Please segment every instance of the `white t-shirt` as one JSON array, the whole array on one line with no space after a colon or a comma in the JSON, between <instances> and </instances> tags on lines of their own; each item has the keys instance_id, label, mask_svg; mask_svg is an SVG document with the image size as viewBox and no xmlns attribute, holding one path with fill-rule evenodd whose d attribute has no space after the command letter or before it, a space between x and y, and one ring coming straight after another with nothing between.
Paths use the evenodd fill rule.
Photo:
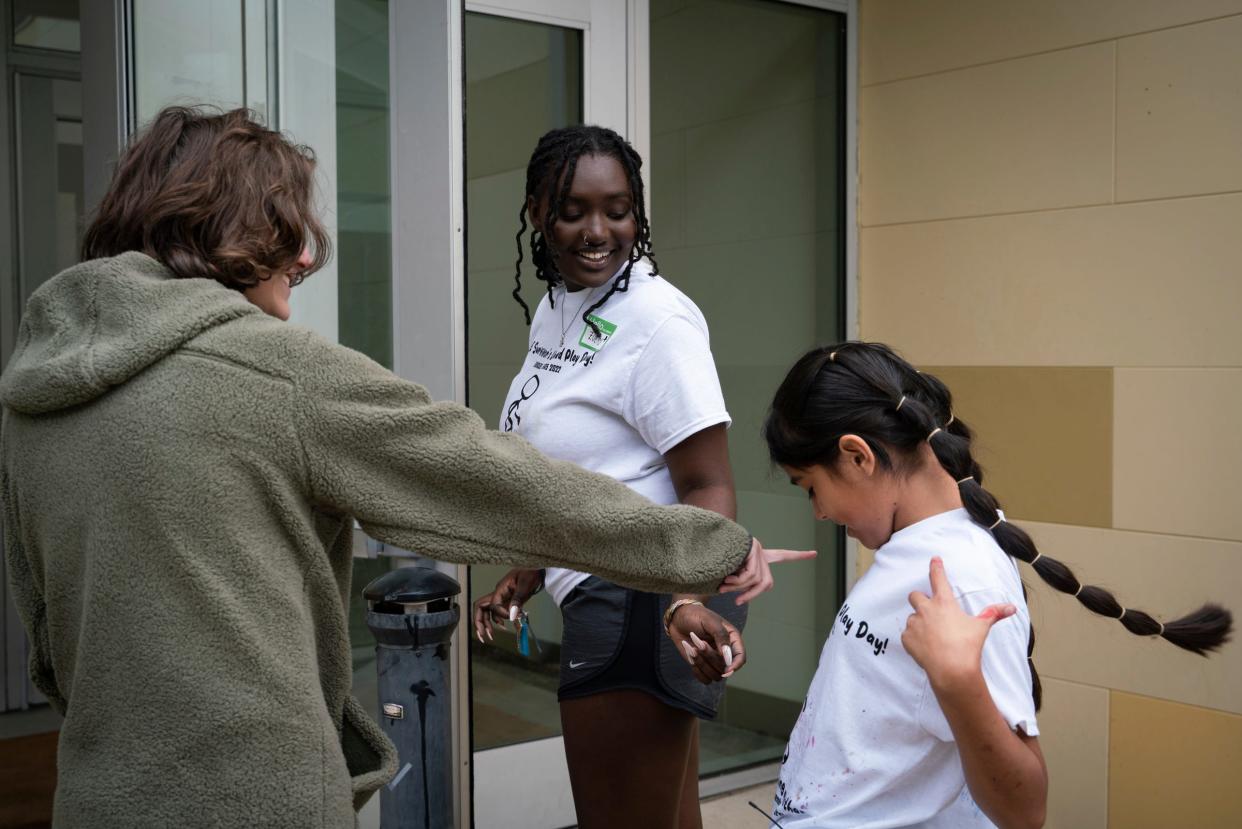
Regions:
<instances>
[{"instance_id":1,"label":"white t-shirt","mask_svg":"<svg viewBox=\"0 0 1242 829\"><path fill-rule=\"evenodd\" d=\"M784 829L815 827L934 827L938 829L971 829L994 826L972 801L953 736L923 670L904 649L900 638L912 609L907 596L916 589L930 596L929 563L938 554L960 605L972 615L993 604L1007 602L1019 608L1015 616L997 623L988 634L982 657L982 671L993 700L1008 725L1030 736L1038 735L1027 654L1030 619L1015 562L1002 551L988 531L972 521L964 508L933 516L896 532L876 553L875 562L850 592L823 647L820 664L783 758L773 813Z\"/></svg>"},{"instance_id":2,"label":"white t-shirt","mask_svg":"<svg viewBox=\"0 0 1242 829\"><path fill-rule=\"evenodd\" d=\"M581 315L607 293L612 283L567 294L563 286L554 288L555 309L545 295L533 317L526 361L513 381L500 416L500 429L521 434L543 453L609 476L659 504L675 504L678 500L662 454L710 425L730 424L711 352L706 321L693 302L663 278L652 275L648 262L635 263L627 291L614 293L594 315L601 330L598 338ZM549 567L544 585L558 605L589 574Z\"/></svg>"}]
</instances>

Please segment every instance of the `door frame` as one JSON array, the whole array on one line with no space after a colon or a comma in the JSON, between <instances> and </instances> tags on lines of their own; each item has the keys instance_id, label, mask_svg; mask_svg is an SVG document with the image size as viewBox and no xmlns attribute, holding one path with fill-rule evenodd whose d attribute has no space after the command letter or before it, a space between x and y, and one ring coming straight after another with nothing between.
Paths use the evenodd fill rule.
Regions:
<instances>
[{"instance_id":1,"label":"door frame","mask_svg":"<svg viewBox=\"0 0 1242 829\"><path fill-rule=\"evenodd\" d=\"M650 45L648 0L465 0L446 0L453 50L443 49L440 71L433 80L449 84L447 115L453 134L447 141L442 126L428 125L438 136L443 154L437 162L458 184L457 190L444 189L452 209L451 233L437 232L434 237L443 267L430 275L451 273L451 285L440 284L432 289L444 297L433 306L424 305L418 317L404 316L405 323L440 324L434 342L425 337L428 350L421 351L421 365L409 375L422 383L437 382L432 396L465 402L465 296L464 193L462 113L463 78L461 14L471 11L584 30L584 122L608 125L622 133L646 159L650 154ZM845 275L845 329L847 338L858 338L858 238L857 215L858 141L858 0L780 0L785 2L843 14L846 18ZM457 636L455 717L459 735L457 769L469 773L470 783L459 780L460 826L471 825L473 775L470 736L469 648L464 646L465 615ZM704 797L776 779L780 765L770 764L712 777L700 783ZM601 106L592 96L593 80L623 62L625 67L625 108ZM395 117L392 148L394 156L394 286L400 273L396 247L427 251L424 239L416 247L398 218L402 211L395 203L400 190L395 159L402 153ZM522 745L489 750L487 763L508 768L521 761ZM843 587L848 591L856 579L858 544L846 539ZM627 31L625 46L614 50L618 38L594 40L589 36L593 25L598 29ZM468 567L451 568L461 584L469 584ZM408 314L413 310L394 299L394 315ZM650 188L650 165L643 166L644 185ZM396 40L400 35L394 25L392 54L399 55ZM399 78L394 57L394 99ZM401 316L394 317L394 332L398 331Z\"/></svg>"}]
</instances>

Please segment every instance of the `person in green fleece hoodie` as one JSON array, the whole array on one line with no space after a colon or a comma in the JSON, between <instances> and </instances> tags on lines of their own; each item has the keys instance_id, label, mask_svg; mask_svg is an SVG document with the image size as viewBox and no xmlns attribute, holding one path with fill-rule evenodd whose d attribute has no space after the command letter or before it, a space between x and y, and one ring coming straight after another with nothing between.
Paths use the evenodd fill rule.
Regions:
<instances>
[{"instance_id":1,"label":"person in green fleece hoodie","mask_svg":"<svg viewBox=\"0 0 1242 829\"><path fill-rule=\"evenodd\" d=\"M771 586L768 562L798 555L765 550L741 527L705 509L656 506L613 480L543 457L520 437L490 432L470 409L440 401L355 352L287 323L290 289L328 259L328 239L312 210L314 156L239 111L221 114L175 107L164 111L124 154L84 243L84 262L47 281L27 303L14 355L0 379L0 469L5 551L14 596L31 642L30 676L64 718L59 741L55 826L353 826L355 809L396 771L395 750L350 694L351 668L347 626L353 521L377 539L447 562L574 567L647 591L712 592L727 575L734 590Z\"/></svg>"}]
</instances>

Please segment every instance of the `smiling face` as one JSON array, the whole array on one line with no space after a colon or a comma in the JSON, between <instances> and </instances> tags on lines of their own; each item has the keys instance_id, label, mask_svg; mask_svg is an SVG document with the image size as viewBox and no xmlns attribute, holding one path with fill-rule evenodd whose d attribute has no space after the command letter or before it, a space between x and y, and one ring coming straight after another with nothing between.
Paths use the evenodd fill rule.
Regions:
<instances>
[{"instance_id":1,"label":"smiling face","mask_svg":"<svg viewBox=\"0 0 1242 829\"><path fill-rule=\"evenodd\" d=\"M284 321L288 320L291 314L290 299L292 287L301 281L302 273L313 264L313 257L308 249L304 249L296 261L288 269L274 274L243 290L245 298L268 314Z\"/></svg>"},{"instance_id":2,"label":"smiling face","mask_svg":"<svg viewBox=\"0 0 1242 829\"><path fill-rule=\"evenodd\" d=\"M548 210L548 193L536 203L533 198L528 201L527 209L535 228L545 233L555 267L570 291L601 286L614 275L630 255L637 235L633 198L625 170L617 158L601 155L584 155L578 158L569 194L560 206L559 212L549 231L543 229Z\"/></svg>"},{"instance_id":3,"label":"smiling face","mask_svg":"<svg viewBox=\"0 0 1242 829\"><path fill-rule=\"evenodd\" d=\"M832 470L818 464L803 468L782 466L792 483L808 492L816 520L830 520L843 526L848 534L870 549L876 549L885 543L897 529L902 486L898 477L880 465L874 453L862 438L855 435L845 435L840 440L840 453Z\"/></svg>"}]
</instances>

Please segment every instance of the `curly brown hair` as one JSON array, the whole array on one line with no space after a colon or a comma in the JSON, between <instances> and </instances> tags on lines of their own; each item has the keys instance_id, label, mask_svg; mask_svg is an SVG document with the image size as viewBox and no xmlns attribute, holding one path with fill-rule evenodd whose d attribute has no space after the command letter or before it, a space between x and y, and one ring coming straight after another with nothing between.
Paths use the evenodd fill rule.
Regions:
<instances>
[{"instance_id":1,"label":"curly brown hair","mask_svg":"<svg viewBox=\"0 0 1242 829\"><path fill-rule=\"evenodd\" d=\"M291 268L304 249L312 251L313 264L290 278L294 284L325 265L331 254L331 240L313 208L315 156L310 148L290 142L280 133L261 126L247 108L223 112L209 107L167 107L132 141L119 160L108 191L82 240L83 260L114 256L127 251L140 251L165 264L178 278L211 278L240 291Z\"/></svg>"}]
</instances>

